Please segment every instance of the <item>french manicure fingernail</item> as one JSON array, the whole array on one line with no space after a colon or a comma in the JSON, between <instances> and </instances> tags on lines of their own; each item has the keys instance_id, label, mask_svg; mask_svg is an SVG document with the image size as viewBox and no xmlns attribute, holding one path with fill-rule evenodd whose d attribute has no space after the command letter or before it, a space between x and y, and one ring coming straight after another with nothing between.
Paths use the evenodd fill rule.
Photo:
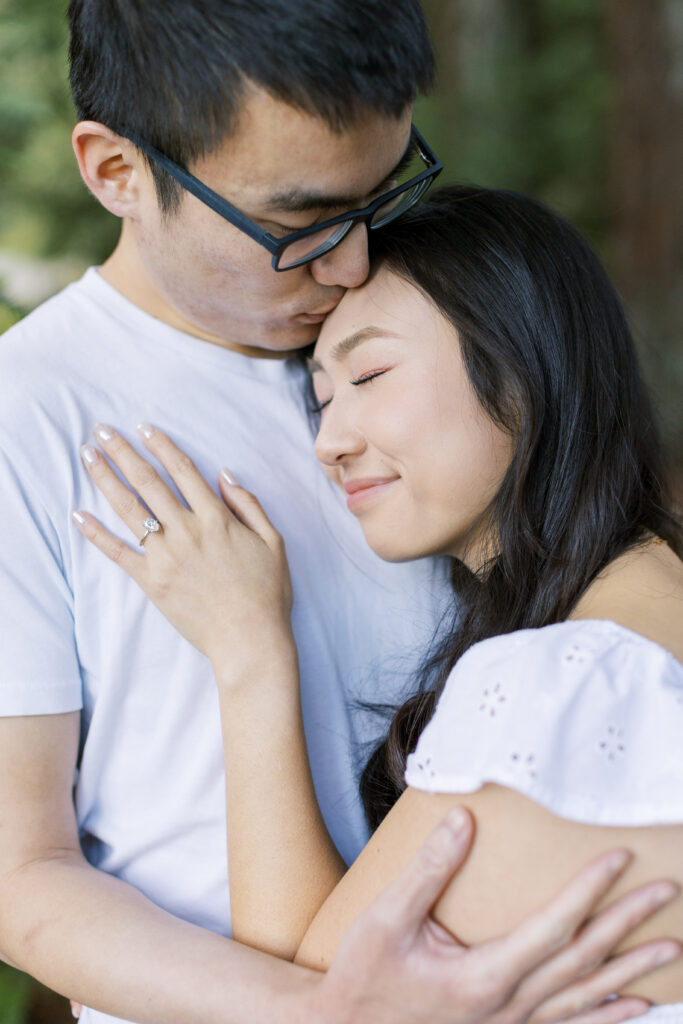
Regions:
<instances>
[{"instance_id":1,"label":"french manicure fingernail","mask_svg":"<svg viewBox=\"0 0 683 1024\"><path fill-rule=\"evenodd\" d=\"M77 524L82 525L86 524L86 519L84 515L79 511L75 510L76 511L72 511L72 518Z\"/></svg>"},{"instance_id":2,"label":"french manicure fingernail","mask_svg":"<svg viewBox=\"0 0 683 1024\"><path fill-rule=\"evenodd\" d=\"M91 466L95 464L99 457L96 449L92 446L88 444L81 445L80 453L83 460L86 465Z\"/></svg>"},{"instance_id":3,"label":"french manicure fingernail","mask_svg":"<svg viewBox=\"0 0 683 1024\"><path fill-rule=\"evenodd\" d=\"M143 421L137 424L137 429L140 434L146 439L150 439L153 435L154 429L151 424Z\"/></svg>"},{"instance_id":4,"label":"french manicure fingernail","mask_svg":"<svg viewBox=\"0 0 683 1024\"><path fill-rule=\"evenodd\" d=\"M95 435L101 440L106 442L112 439L114 435L114 432L112 428L104 424L99 423L95 426L94 431Z\"/></svg>"},{"instance_id":5,"label":"french manicure fingernail","mask_svg":"<svg viewBox=\"0 0 683 1024\"><path fill-rule=\"evenodd\" d=\"M231 471L224 467L221 471L221 476L228 484L233 486L238 484L237 480L231 472Z\"/></svg>"}]
</instances>

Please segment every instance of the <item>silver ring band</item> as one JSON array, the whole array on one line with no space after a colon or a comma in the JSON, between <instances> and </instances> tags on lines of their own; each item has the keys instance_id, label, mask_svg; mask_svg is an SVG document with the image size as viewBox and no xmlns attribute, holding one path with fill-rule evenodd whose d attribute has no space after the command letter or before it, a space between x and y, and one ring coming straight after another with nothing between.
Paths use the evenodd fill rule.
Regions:
<instances>
[{"instance_id":1,"label":"silver ring band","mask_svg":"<svg viewBox=\"0 0 683 1024\"><path fill-rule=\"evenodd\" d=\"M139 541L139 546L144 546L145 542L150 534L158 532L161 528L160 522L156 519L152 517L149 517L144 520L143 525L145 529L145 532Z\"/></svg>"}]
</instances>

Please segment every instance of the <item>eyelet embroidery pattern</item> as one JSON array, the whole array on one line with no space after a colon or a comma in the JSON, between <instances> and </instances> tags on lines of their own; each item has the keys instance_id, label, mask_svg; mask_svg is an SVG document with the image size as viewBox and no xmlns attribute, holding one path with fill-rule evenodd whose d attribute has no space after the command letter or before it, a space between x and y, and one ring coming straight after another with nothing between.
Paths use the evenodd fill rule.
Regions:
<instances>
[{"instance_id":1,"label":"eyelet embroidery pattern","mask_svg":"<svg viewBox=\"0 0 683 1024\"><path fill-rule=\"evenodd\" d=\"M570 651L564 655L564 660L568 662L574 662L577 664L581 664L585 661L583 649L577 644L573 644Z\"/></svg>"},{"instance_id":2,"label":"eyelet embroidery pattern","mask_svg":"<svg viewBox=\"0 0 683 1024\"><path fill-rule=\"evenodd\" d=\"M508 759L508 766L517 776L521 775L525 775L531 780L535 780L537 776L535 755L531 754L524 754L517 752L512 752Z\"/></svg>"},{"instance_id":3,"label":"eyelet embroidery pattern","mask_svg":"<svg viewBox=\"0 0 683 1024\"><path fill-rule=\"evenodd\" d=\"M499 705L504 704L507 699L505 695L502 691L502 682L496 682L492 687L488 687L483 690L481 698L482 702L479 706L479 711L485 713L490 717L496 717L496 710L502 710Z\"/></svg>"},{"instance_id":4,"label":"eyelet embroidery pattern","mask_svg":"<svg viewBox=\"0 0 683 1024\"><path fill-rule=\"evenodd\" d=\"M604 738L598 742L598 750L602 752L606 757L608 761L612 762L625 755L626 749L624 738L624 731L620 728L614 725L609 725L603 735Z\"/></svg>"},{"instance_id":5,"label":"eyelet embroidery pattern","mask_svg":"<svg viewBox=\"0 0 683 1024\"><path fill-rule=\"evenodd\" d=\"M601 622L572 627L570 635L560 636L567 624L556 628L561 642L545 651L541 645L539 659L526 633L497 640L503 655L478 667L474 657L471 672L462 678L457 698L443 708L444 727L448 725L448 709L457 725L457 737L449 737L447 728L435 729L430 743L418 747L419 762L411 760L417 787L430 791L451 791L452 779L472 790L493 779L551 807L557 797L556 812L570 817L589 813L593 803L619 824L628 818L633 785L640 792L633 774L643 750L640 731L653 702L649 701L641 716L634 712L642 700L640 688L652 662L655 681L660 673L667 696L658 699L677 704L678 710L668 714L665 706L655 710L666 734L664 753L670 749L672 727L678 726L683 709L683 679L678 661L664 661L655 649L651 660L645 647L642 667L640 661L641 643L625 636L622 628ZM624 678L625 656L633 654L635 669ZM536 668L541 680L537 695L533 684ZM537 703L527 699L527 682ZM561 710L567 701L567 715ZM610 689L602 689L604 680Z\"/></svg>"},{"instance_id":6,"label":"eyelet embroidery pattern","mask_svg":"<svg viewBox=\"0 0 683 1024\"><path fill-rule=\"evenodd\" d=\"M436 773L432 766L432 761L431 757L427 757L423 763L417 763L416 766L419 771L427 775L431 778L435 778Z\"/></svg>"}]
</instances>

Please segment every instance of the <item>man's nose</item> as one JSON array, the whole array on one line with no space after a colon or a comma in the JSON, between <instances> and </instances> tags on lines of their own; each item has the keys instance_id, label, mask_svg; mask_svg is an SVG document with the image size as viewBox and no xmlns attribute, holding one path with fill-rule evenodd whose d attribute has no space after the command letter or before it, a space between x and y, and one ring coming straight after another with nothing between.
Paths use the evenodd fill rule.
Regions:
<instances>
[{"instance_id":1,"label":"man's nose","mask_svg":"<svg viewBox=\"0 0 683 1024\"><path fill-rule=\"evenodd\" d=\"M369 272L368 233L366 225L361 222L354 226L340 244L310 264L312 275L319 284L331 286L335 285L350 288L359 286L366 280Z\"/></svg>"}]
</instances>

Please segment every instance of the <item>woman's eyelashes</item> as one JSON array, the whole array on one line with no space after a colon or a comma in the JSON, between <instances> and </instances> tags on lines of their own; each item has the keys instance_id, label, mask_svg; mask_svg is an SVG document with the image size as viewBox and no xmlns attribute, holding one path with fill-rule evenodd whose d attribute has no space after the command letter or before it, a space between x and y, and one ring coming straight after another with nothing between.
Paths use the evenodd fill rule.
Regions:
<instances>
[{"instance_id":1,"label":"woman's eyelashes","mask_svg":"<svg viewBox=\"0 0 683 1024\"><path fill-rule=\"evenodd\" d=\"M382 369L367 372L354 379L348 381L351 385L356 387L369 382L387 373L390 368L387 367ZM329 405L332 400L333 396L323 400L317 400L313 410L316 413L321 413L325 407Z\"/></svg>"},{"instance_id":2,"label":"woman's eyelashes","mask_svg":"<svg viewBox=\"0 0 683 1024\"><path fill-rule=\"evenodd\" d=\"M357 386L375 379L380 376L381 376L387 372L388 368L371 371L361 375L357 379L349 381L353 386Z\"/></svg>"}]
</instances>

